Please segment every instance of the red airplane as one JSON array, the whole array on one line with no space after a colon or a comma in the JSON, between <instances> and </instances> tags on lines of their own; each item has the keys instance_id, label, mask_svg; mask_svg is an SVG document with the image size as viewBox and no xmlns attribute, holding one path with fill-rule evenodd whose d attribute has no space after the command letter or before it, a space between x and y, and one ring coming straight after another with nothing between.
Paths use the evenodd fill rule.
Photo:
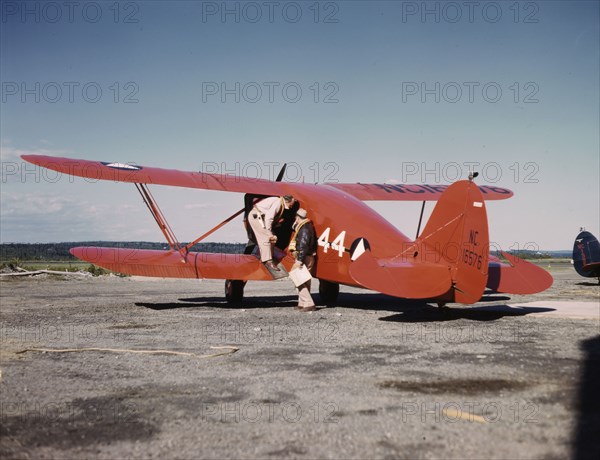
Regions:
<instances>
[{"instance_id":1,"label":"red airplane","mask_svg":"<svg viewBox=\"0 0 600 460\"><path fill-rule=\"evenodd\" d=\"M194 245L237 216L250 209L256 200L269 196L293 195L308 212L318 236L318 249L314 275L319 281L319 292L326 303L336 302L340 284L366 288L392 296L411 299L428 299L442 306L449 302L471 304L479 301L487 287L496 292L519 294L531 294L543 291L552 285L553 279L545 270L503 251L504 261L490 254L486 200L506 199L514 195L510 190L493 186L478 186L473 181L473 176L450 185L364 184L327 183L323 184L288 183L281 181L283 169L276 181L251 178L154 168L122 163L99 162L37 155L22 155L23 160L61 173L88 178L134 183L172 249L164 251L117 248L77 247L70 250L74 256L110 270L126 274L159 277L225 279L227 301L241 301L245 282L252 280L273 280L273 276L255 254L231 254L190 252ZM148 184L152 184L246 193L245 207L189 244L183 245L178 242L148 188ZM423 231L412 241L363 202L371 200L423 201L438 201ZM288 271L294 263L293 257L285 252L289 239L289 231L275 256Z\"/></svg>"}]
</instances>

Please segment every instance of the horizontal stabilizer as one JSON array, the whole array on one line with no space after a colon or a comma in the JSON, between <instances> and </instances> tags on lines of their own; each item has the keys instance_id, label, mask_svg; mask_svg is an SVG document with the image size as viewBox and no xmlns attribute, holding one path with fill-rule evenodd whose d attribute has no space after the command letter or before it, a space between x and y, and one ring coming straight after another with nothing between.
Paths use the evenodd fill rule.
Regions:
<instances>
[{"instance_id":1,"label":"horizontal stabilizer","mask_svg":"<svg viewBox=\"0 0 600 460\"><path fill-rule=\"evenodd\" d=\"M500 253L506 258L509 264L500 263L500 259L494 257L490 257L488 276L487 287L497 292L516 294L534 294L548 289L553 283L553 278L547 271L527 261L505 252Z\"/></svg>"},{"instance_id":2,"label":"horizontal stabilizer","mask_svg":"<svg viewBox=\"0 0 600 460\"><path fill-rule=\"evenodd\" d=\"M350 275L358 284L372 290L392 296L413 299L426 299L436 297L449 291L452 285L450 270L448 266L425 263L395 262L388 260L379 260L374 257L368 248L352 264L350 268Z\"/></svg>"}]
</instances>

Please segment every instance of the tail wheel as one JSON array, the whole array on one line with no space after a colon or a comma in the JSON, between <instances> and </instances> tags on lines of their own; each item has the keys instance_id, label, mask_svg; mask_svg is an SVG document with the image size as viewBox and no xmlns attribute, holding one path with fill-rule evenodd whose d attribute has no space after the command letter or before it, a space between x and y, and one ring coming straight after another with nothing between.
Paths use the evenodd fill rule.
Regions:
<instances>
[{"instance_id":1,"label":"tail wheel","mask_svg":"<svg viewBox=\"0 0 600 460\"><path fill-rule=\"evenodd\" d=\"M242 303L245 284L245 281L239 280L225 280L225 297L228 303L234 305Z\"/></svg>"},{"instance_id":2,"label":"tail wheel","mask_svg":"<svg viewBox=\"0 0 600 460\"><path fill-rule=\"evenodd\" d=\"M326 305L331 305L336 303L339 292L339 284L337 283L331 282L324 280L319 279L319 292L321 301Z\"/></svg>"}]
</instances>

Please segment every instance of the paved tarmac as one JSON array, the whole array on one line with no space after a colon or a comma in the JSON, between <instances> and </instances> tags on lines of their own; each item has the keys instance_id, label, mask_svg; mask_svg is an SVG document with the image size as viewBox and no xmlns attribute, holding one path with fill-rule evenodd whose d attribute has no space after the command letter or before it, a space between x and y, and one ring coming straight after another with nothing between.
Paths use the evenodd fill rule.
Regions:
<instances>
[{"instance_id":1,"label":"paved tarmac","mask_svg":"<svg viewBox=\"0 0 600 460\"><path fill-rule=\"evenodd\" d=\"M338 304L309 314L293 311L297 298L289 280L249 283L243 308L231 308L223 301L223 282L109 277L72 279L49 276L1 280L0 355L0 455L4 458L333 458L539 458L600 458L600 404L598 394L600 375L600 289L594 280L581 278L568 266L550 267L556 281L550 290L534 296L487 295L473 307L457 306L442 310L422 302L400 300L362 290L343 287ZM32 348L100 348L177 351L187 354L137 354L132 352L84 351L64 353L21 351ZM196 355L231 352L226 346L238 347L236 353L207 358Z\"/></svg>"}]
</instances>

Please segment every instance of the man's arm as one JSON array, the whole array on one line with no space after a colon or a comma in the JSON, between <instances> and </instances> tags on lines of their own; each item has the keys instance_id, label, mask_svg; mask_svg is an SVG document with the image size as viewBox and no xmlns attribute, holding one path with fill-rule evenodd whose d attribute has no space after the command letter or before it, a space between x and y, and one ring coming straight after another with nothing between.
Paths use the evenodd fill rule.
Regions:
<instances>
[{"instance_id":1,"label":"man's arm","mask_svg":"<svg viewBox=\"0 0 600 460\"><path fill-rule=\"evenodd\" d=\"M297 252L296 257L299 262L304 263L305 258L308 254L310 242L310 232L309 225L304 225L299 231L296 237L296 250Z\"/></svg>"}]
</instances>

